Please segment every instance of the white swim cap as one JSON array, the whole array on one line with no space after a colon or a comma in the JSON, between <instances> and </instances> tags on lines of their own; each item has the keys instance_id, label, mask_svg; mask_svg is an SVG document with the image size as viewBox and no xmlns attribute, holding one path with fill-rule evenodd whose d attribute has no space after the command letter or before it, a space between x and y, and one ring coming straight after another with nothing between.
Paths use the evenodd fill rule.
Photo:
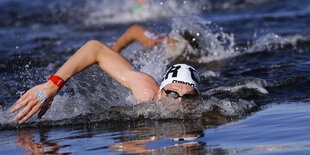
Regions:
<instances>
[{"instance_id":1,"label":"white swim cap","mask_svg":"<svg viewBox=\"0 0 310 155\"><path fill-rule=\"evenodd\" d=\"M198 74L196 70L192 67L188 65L184 64L176 64L172 66L171 66L164 75L162 83L161 83L159 91L160 91L167 85L171 83L180 83L188 85L194 87L199 93L199 85L200 79Z\"/></svg>"}]
</instances>

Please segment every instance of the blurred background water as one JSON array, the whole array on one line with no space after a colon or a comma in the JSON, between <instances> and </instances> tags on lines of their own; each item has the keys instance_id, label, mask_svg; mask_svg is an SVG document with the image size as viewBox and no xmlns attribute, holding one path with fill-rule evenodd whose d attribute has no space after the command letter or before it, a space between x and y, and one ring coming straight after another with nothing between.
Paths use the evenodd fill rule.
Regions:
<instances>
[{"instance_id":1,"label":"blurred background water","mask_svg":"<svg viewBox=\"0 0 310 155\"><path fill-rule=\"evenodd\" d=\"M99 0L89 1L83 0L51 1L35 0L31 1L19 0L0 0L0 53L0 154L19 154L31 152L89 154L121 154L125 153L168 154L308 154L310 145L309 136L309 93L310 57L309 47L310 0L291 0L209 0L185 1L169 0L165 1L155 0ZM13 121L14 114L9 113L9 109L22 94L33 86L45 82L75 51L89 40L95 39L112 46L127 28L137 23L162 35L168 34L172 31L188 31L195 36L195 40L199 45L200 49L192 49L171 61L162 56L165 46L151 53L136 42L121 53L142 71L152 75L159 83L162 74L170 63L176 62L187 63L196 67L201 76L201 99L193 103L177 104L173 102L133 104L132 93L112 79L97 66L93 66L73 77L55 98L52 107L40 121L35 116L22 126Z\"/></svg>"}]
</instances>

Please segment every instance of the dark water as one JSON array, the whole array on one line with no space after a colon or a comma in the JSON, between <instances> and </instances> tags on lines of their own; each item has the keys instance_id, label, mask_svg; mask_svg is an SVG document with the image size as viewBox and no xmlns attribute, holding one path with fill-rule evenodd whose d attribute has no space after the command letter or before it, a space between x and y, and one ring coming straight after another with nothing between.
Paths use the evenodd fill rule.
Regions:
<instances>
[{"instance_id":1,"label":"dark water","mask_svg":"<svg viewBox=\"0 0 310 155\"><path fill-rule=\"evenodd\" d=\"M308 154L310 150L309 132L310 108L309 104L310 44L310 0L258 0L160 1L152 0L140 7L134 0L121 0L111 1L105 0L87 1L83 0L67 1L55 0L51 1L35 0L31 1L15 0L0 0L0 53L0 154L21 154L30 152L86 154L84 153L101 154L144 153L149 154ZM52 106L40 121L34 117L22 126L13 121L14 114L9 113L9 109L21 95L30 88L45 81L52 74L80 47L89 40L99 40L111 46L129 26L138 23L160 34L167 34L171 31L188 31L194 35L199 48L190 50L173 60L167 60L163 55L164 47L152 53L136 43L127 48L122 54L141 70L153 76L158 82L167 65L174 62L184 62L195 66L201 74L201 99L193 103L178 104L168 100L154 104L146 103L135 105L130 92L108 76L96 66L91 67L72 78L55 98Z\"/></svg>"}]
</instances>

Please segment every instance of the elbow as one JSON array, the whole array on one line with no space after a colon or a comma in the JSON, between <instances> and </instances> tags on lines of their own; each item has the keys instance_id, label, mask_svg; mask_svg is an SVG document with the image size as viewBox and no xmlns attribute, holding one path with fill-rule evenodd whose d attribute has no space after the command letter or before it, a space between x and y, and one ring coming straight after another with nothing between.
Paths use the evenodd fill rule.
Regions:
<instances>
[{"instance_id":1,"label":"elbow","mask_svg":"<svg viewBox=\"0 0 310 155\"><path fill-rule=\"evenodd\" d=\"M88 51L97 52L97 53L107 48L108 48L108 46L101 42L96 40L91 40L89 41L84 45L87 50Z\"/></svg>"},{"instance_id":2,"label":"elbow","mask_svg":"<svg viewBox=\"0 0 310 155\"><path fill-rule=\"evenodd\" d=\"M133 25L129 28L130 30L135 29L141 28L142 27L138 24L135 24Z\"/></svg>"},{"instance_id":3,"label":"elbow","mask_svg":"<svg viewBox=\"0 0 310 155\"><path fill-rule=\"evenodd\" d=\"M97 40L91 40L87 42L84 46L88 47L89 48L99 48L104 45L104 44Z\"/></svg>"},{"instance_id":4,"label":"elbow","mask_svg":"<svg viewBox=\"0 0 310 155\"><path fill-rule=\"evenodd\" d=\"M143 29L140 25L136 24L132 25L127 31L128 32L132 35L135 36L136 34L137 33L142 30L143 32Z\"/></svg>"},{"instance_id":5,"label":"elbow","mask_svg":"<svg viewBox=\"0 0 310 155\"><path fill-rule=\"evenodd\" d=\"M103 43L99 42L101 41L93 40L88 41L86 44L85 44L83 48L86 49L82 51L86 51L88 54L89 55L93 56L95 60L96 59L97 61L97 59L101 53L102 53L107 50L104 50L109 47L107 46Z\"/></svg>"}]
</instances>

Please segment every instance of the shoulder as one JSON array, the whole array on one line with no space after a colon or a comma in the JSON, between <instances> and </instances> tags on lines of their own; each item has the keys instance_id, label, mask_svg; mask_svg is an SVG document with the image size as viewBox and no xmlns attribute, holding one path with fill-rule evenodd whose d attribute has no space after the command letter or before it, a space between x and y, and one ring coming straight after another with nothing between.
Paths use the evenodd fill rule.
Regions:
<instances>
[{"instance_id":1,"label":"shoulder","mask_svg":"<svg viewBox=\"0 0 310 155\"><path fill-rule=\"evenodd\" d=\"M136 100L141 101L148 101L154 98L158 92L159 90L159 86L156 82L151 76L147 74L142 72L132 71L130 77L130 88Z\"/></svg>"}]
</instances>

